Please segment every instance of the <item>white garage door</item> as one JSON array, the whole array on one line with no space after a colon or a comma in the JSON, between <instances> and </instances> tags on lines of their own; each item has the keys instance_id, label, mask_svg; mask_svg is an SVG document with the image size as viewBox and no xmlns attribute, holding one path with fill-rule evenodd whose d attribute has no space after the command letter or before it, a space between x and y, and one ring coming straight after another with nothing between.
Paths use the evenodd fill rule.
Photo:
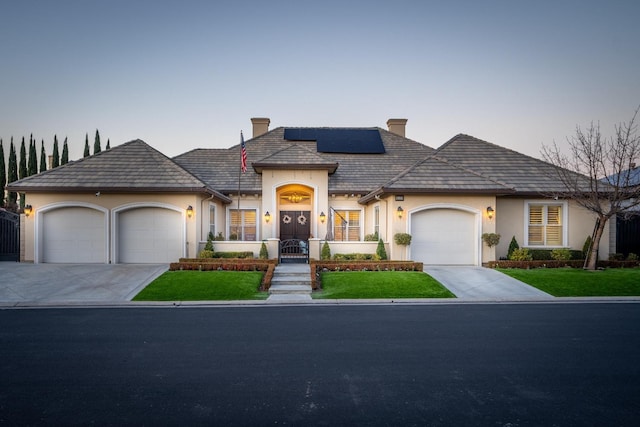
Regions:
<instances>
[{"instance_id":1,"label":"white garage door","mask_svg":"<svg viewBox=\"0 0 640 427\"><path fill-rule=\"evenodd\" d=\"M81 207L65 207L43 213L42 220L42 262L53 263L106 263L105 230L105 214L97 210Z\"/></svg>"},{"instance_id":2,"label":"white garage door","mask_svg":"<svg viewBox=\"0 0 640 427\"><path fill-rule=\"evenodd\" d=\"M410 247L412 260L423 262L426 265L477 265L477 254L478 239L475 222L476 218L474 214L466 211L451 209L430 209L413 214L411 226L412 241Z\"/></svg>"},{"instance_id":3,"label":"white garage door","mask_svg":"<svg viewBox=\"0 0 640 427\"><path fill-rule=\"evenodd\" d=\"M162 263L177 262L179 258L183 256L183 230L182 215L176 211L160 208L149 207L128 210L119 213L117 225L118 229L118 263Z\"/></svg>"}]
</instances>

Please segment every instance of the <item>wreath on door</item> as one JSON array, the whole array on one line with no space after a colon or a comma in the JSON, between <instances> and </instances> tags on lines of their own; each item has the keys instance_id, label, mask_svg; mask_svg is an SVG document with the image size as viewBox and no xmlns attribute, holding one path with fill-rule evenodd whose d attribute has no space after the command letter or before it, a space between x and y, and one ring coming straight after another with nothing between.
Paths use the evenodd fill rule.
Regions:
<instances>
[{"instance_id":1,"label":"wreath on door","mask_svg":"<svg viewBox=\"0 0 640 427\"><path fill-rule=\"evenodd\" d=\"M290 224L292 220L292 219L289 215L285 214L282 218L283 223L288 224Z\"/></svg>"},{"instance_id":2,"label":"wreath on door","mask_svg":"<svg viewBox=\"0 0 640 427\"><path fill-rule=\"evenodd\" d=\"M307 221L307 218L303 215L305 214L301 214L297 219L297 222L302 225L305 225Z\"/></svg>"}]
</instances>

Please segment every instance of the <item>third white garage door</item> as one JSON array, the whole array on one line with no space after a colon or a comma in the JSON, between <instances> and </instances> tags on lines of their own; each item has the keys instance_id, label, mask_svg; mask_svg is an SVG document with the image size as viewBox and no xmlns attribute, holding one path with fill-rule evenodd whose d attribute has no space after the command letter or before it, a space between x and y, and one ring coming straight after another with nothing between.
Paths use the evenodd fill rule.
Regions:
<instances>
[{"instance_id":1,"label":"third white garage door","mask_svg":"<svg viewBox=\"0 0 640 427\"><path fill-rule=\"evenodd\" d=\"M184 227L181 213L173 210L155 207L144 207L127 210L119 213L117 222L118 232L118 263L164 263L177 262L179 258L183 256L183 248L184 244L183 231Z\"/></svg>"},{"instance_id":2,"label":"third white garage door","mask_svg":"<svg viewBox=\"0 0 640 427\"><path fill-rule=\"evenodd\" d=\"M478 235L476 227L476 215L471 212L455 209L439 208L437 209L429 209L412 214L411 221L411 231L412 237L411 248L411 258L416 261L422 262L426 265L477 265Z\"/></svg>"}]
</instances>

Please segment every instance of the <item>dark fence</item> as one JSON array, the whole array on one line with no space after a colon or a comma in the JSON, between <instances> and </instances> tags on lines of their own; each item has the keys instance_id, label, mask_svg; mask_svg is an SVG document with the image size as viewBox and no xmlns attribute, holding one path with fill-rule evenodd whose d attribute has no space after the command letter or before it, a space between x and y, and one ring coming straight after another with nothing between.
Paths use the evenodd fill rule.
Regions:
<instances>
[{"instance_id":1,"label":"dark fence","mask_svg":"<svg viewBox=\"0 0 640 427\"><path fill-rule=\"evenodd\" d=\"M625 258L630 253L634 253L640 256L640 215L635 215L627 219L620 216L617 218L616 225L616 252L624 254Z\"/></svg>"},{"instance_id":2,"label":"dark fence","mask_svg":"<svg viewBox=\"0 0 640 427\"><path fill-rule=\"evenodd\" d=\"M0 211L0 261L19 261L20 255L20 215L5 211Z\"/></svg>"},{"instance_id":3,"label":"dark fence","mask_svg":"<svg viewBox=\"0 0 640 427\"><path fill-rule=\"evenodd\" d=\"M284 263L288 262L293 263L308 263L309 255L309 246L308 241L299 239L289 239L280 241L279 248L279 262Z\"/></svg>"}]
</instances>

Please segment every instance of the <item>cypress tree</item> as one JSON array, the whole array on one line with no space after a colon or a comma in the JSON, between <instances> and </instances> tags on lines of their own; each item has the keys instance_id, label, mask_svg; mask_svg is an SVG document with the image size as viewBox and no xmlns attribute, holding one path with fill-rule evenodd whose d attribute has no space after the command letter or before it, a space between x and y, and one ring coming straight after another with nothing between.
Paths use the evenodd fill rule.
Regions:
<instances>
[{"instance_id":1,"label":"cypress tree","mask_svg":"<svg viewBox=\"0 0 640 427\"><path fill-rule=\"evenodd\" d=\"M28 174L29 176L34 175L38 173L37 156L37 152L35 142L32 137L31 139L30 137L30 143L28 163Z\"/></svg>"},{"instance_id":2,"label":"cypress tree","mask_svg":"<svg viewBox=\"0 0 640 427\"><path fill-rule=\"evenodd\" d=\"M88 134L87 132L85 139L85 144L83 157L89 157L90 155L90 150L88 140Z\"/></svg>"},{"instance_id":3,"label":"cypress tree","mask_svg":"<svg viewBox=\"0 0 640 427\"><path fill-rule=\"evenodd\" d=\"M17 161L15 147L13 143L13 136L11 139L9 158L7 183L11 183L18 180L18 176ZM17 200L17 192L8 192L8 203L11 205L15 204Z\"/></svg>"},{"instance_id":4,"label":"cypress tree","mask_svg":"<svg viewBox=\"0 0 640 427\"><path fill-rule=\"evenodd\" d=\"M0 206L4 206L5 192L4 188L6 184L6 169L5 158L2 139L0 139Z\"/></svg>"},{"instance_id":5,"label":"cypress tree","mask_svg":"<svg viewBox=\"0 0 640 427\"><path fill-rule=\"evenodd\" d=\"M42 138L41 146L40 165L40 172L43 172L47 170L47 159L45 150L44 145L44 141Z\"/></svg>"},{"instance_id":6,"label":"cypress tree","mask_svg":"<svg viewBox=\"0 0 640 427\"><path fill-rule=\"evenodd\" d=\"M52 168L57 168L60 164L59 148L58 144L57 135L54 135L53 156Z\"/></svg>"},{"instance_id":7,"label":"cypress tree","mask_svg":"<svg viewBox=\"0 0 640 427\"><path fill-rule=\"evenodd\" d=\"M20 179L24 178L28 176L27 163L27 156L26 151L25 140L23 136L20 149L19 168L19 177ZM20 209L24 208L25 204L25 194L20 192Z\"/></svg>"},{"instance_id":8,"label":"cypress tree","mask_svg":"<svg viewBox=\"0 0 640 427\"><path fill-rule=\"evenodd\" d=\"M69 160L68 158L69 156L68 150L67 137L65 137L62 154L61 161L61 165L67 164Z\"/></svg>"},{"instance_id":9,"label":"cypress tree","mask_svg":"<svg viewBox=\"0 0 640 427\"><path fill-rule=\"evenodd\" d=\"M110 139L108 139L106 146L106 150L110 150L111 146L110 148Z\"/></svg>"},{"instance_id":10,"label":"cypress tree","mask_svg":"<svg viewBox=\"0 0 640 427\"><path fill-rule=\"evenodd\" d=\"M98 130L96 130L94 145L94 155L101 152L101 147L100 136Z\"/></svg>"}]
</instances>

